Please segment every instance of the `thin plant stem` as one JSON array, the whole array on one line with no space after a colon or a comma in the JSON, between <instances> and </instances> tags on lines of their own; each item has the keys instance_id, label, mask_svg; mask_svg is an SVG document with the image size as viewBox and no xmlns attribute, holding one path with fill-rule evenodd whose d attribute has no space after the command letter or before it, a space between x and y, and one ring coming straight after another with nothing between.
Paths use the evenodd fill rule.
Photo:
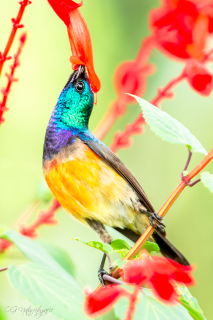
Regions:
<instances>
[{"instance_id":1,"label":"thin plant stem","mask_svg":"<svg viewBox=\"0 0 213 320\"><path fill-rule=\"evenodd\" d=\"M138 298L138 293L139 295L140 289L136 286L135 285L133 293L129 296L130 303L129 304L129 308L128 308L125 320L133 320L133 315L134 317L136 303Z\"/></svg>"},{"instance_id":2,"label":"thin plant stem","mask_svg":"<svg viewBox=\"0 0 213 320\"><path fill-rule=\"evenodd\" d=\"M187 148L189 153L187 161L185 166L183 170L184 171L186 171L190 163L192 155L192 152Z\"/></svg>"},{"instance_id":3,"label":"thin plant stem","mask_svg":"<svg viewBox=\"0 0 213 320\"><path fill-rule=\"evenodd\" d=\"M0 271L1 272L8 270L8 267L4 267L6 268L1 268Z\"/></svg>"},{"instance_id":4,"label":"thin plant stem","mask_svg":"<svg viewBox=\"0 0 213 320\"><path fill-rule=\"evenodd\" d=\"M110 282L110 283L119 284L126 284L124 282L116 279L109 275L105 274L104 273L103 278L104 280Z\"/></svg>"},{"instance_id":5,"label":"thin plant stem","mask_svg":"<svg viewBox=\"0 0 213 320\"><path fill-rule=\"evenodd\" d=\"M13 26L8 40L5 48L0 58L0 78L1 76L4 63L8 58L7 56L14 41L15 36L18 28L20 28L24 26L25 25L20 25L21 20L23 16L26 6L30 4L31 2L32 1L24 0L19 2L20 6L17 16L15 19L12 19Z\"/></svg>"},{"instance_id":6,"label":"thin plant stem","mask_svg":"<svg viewBox=\"0 0 213 320\"><path fill-rule=\"evenodd\" d=\"M17 52L14 56L14 60L13 63L10 68L11 70L10 74L8 74L6 73L7 80L8 79L6 87L1 90L3 94L3 97L1 102L0 103L0 126L5 121L3 117L4 112L8 110L8 109L6 106L8 98L13 82L18 81L14 76L17 68L20 64L19 58L23 48L26 41L26 33L25 33L20 37L19 42L19 46Z\"/></svg>"}]
</instances>

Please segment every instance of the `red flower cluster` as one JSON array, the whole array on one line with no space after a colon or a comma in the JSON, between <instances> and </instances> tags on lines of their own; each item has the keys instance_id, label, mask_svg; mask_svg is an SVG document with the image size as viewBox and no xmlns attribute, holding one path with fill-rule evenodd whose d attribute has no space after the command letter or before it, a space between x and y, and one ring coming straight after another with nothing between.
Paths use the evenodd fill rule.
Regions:
<instances>
[{"instance_id":1,"label":"red flower cluster","mask_svg":"<svg viewBox=\"0 0 213 320\"><path fill-rule=\"evenodd\" d=\"M204 50L208 34L213 32L213 2L206 0L163 0L163 4L161 8L155 9L151 11L150 20L150 24L156 38L156 41L160 49L169 53L176 57L187 59L189 58L202 59L204 55Z\"/></svg>"},{"instance_id":2,"label":"red flower cluster","mask_svg":"<svg viewBox=\"0 0 213 320\"><path fill-rule=\"evenodd\" d=\"M175 281L190 286L194 285L194 280L191 275L192 270L192 266L183 266L169 259L162 257L148 256L147 254L143 254L142 259L130 261L123 267L122 274L122 278L125 282L133 285L139 288L145 285L154 290L154 292L163 302L170 303L175 303L178 299L178 295L175 290ZM119 285L108 285L97 290L86 297L84 307L86 314L92 317L95 317L105 313L110 310L120 297L126 297L131 301L133 296L137 290L131 293ZM133 298L136 302L137 297Z\"/></svg>"},{"instance_id":3,"label":"red flower cluster","mask_svg":"<svg viewBox=\"0 0 213 320\"><path fill-rule=\"evenodd\" d=\"M153 289L157 296L161 299L168 302L173 303L177 300L177 295L173 283L174 281L178 282L182 282L189 286L194 285L194 281L190 274L192 271L192 266L183 266L169 259L162 257L143 255L143 259L133 261L129 261L123 268L123 272L122 279L126 282L131 284L135 284L140 287L146 284L149 288Z\"/></svg>"},{"instance_id":4,"label":"red flower cluster","mask_svg":"<svg viewBox=\"0 0 213 320\"><path fill-rule=\"evenodd\" d=\"M59 0L48 0L53 9L60 18L64 22L67 27L68 33L72 54L70 60L73 66L73 70L77 69L78 65L85 65L87 68L89 76L91 87L94 92L98 92L100 90L101 84L99 79L96 74L94 69L93 58L92 46L91 39L88 27L83 17L78 9L78 7L82 6L83 2L77 3L71 0L63 0L63 2Z\"/></svg>"}]
</instances>

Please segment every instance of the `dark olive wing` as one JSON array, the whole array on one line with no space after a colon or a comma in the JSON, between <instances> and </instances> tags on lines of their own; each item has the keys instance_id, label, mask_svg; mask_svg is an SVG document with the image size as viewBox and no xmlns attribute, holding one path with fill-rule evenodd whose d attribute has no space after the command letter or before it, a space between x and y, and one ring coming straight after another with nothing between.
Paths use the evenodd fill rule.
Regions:
<instances>
[{"instance_id":1,"label":"dark olive wing","mask_svg":"<svg viewBox=\"0 0 213 320\"><path fill-rule=\"evenodd\" d=\"M149 212L153 212L155 211L150 201L142 188L139 183L129 170L124 164L111 150L95 137L91 134L86 140L84 135L84 137L79 136L80 139L89 147L105 162L121 175L131 186L137 194L139 198L140 201L143 205Z\"/></svg>"}]
</instances>

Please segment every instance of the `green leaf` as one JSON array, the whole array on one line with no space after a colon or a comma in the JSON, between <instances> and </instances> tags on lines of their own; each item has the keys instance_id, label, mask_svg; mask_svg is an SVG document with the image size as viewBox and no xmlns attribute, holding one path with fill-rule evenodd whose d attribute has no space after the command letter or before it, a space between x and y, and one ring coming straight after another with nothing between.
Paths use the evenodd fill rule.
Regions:
<instances>
[{"instance_id":1,"label":"green leaf","mask_svg":"<svg viewBox=\"0 0 213 320\"><path fill-rule=\"evenodd\" d=\"M79 241L89 246L99 250L107 254L112 253L113 251L112 247L109 244L96 241L91 241L87 242L82 240L79 238L72 238L69 240L74 240Z\"/></svg>"},{"instance_id":2,"label":"green leaf","mask_svg":"<svg viewBox=\"0 0 213 320\"><path fill-rule=\"evenodd\" d=\"M131 248L129 244L125 241L121 239L116 239L111 242L111 247L113 248L113 252L116 252L122 256L120 257L125 257L128 252Z\"/></svg>"},{"instance_id":3,"label":"green leaf","mask_svg":"<svg viewBox=\"0 0 213 320\"><path fill-rule=\"evenodd\" d=\"M13 230L7 230L2 237L14 243L22 252L24 254L31 260L34 262L44 266L56 272L69 279L71 277L69 273L54 259L52 257L39 243L25 236L24 236L17 232Z\"/></svg>"},{"instance_id":4,"label":"green leaf","mask_svg":"<svg viewBox=\"0 0 213 320\"><path fill-rule=\"evenodd\" d=\"M204 186L208 188L212 193L213 191L213 175L208 172L205 172L201 173L201 181L203 182Z\"/></svg>"},{"instance_id":5,"label":"green leaf","mask_svg":"<svg viewBox=\"0 0 213 320\"><path fill-rule=\"evenodd\" d=\"M180 123L180 122L173 118L167 113L154 106L147 101L143 99L136 96L132 95L138 102L142 108L144 118L151 129L153 131L160 137L164 140L176 144L183 144L187 146L192 153L198 152L206 155L208 153L205 149L197 139L194 135L191 134L189 130Z\"/></svg>"},{"instance_id":6,"label":"green leaf","mask_svg":"<svg viewBox=\"0 0 213 320\"><path fill-rule=\"evenodd\" d=\"M181 304L186 308L194 320L206 320L206 319L203 314L203 312L198 303L197 299L192 296L186 286L179 286L180 300Z\"/></svg>"},{"instance_id":7,"label":"green leaf","mask_svg":"<svg viewBox=\"0 0 213 320\"><path fill-rule=\"evenodd\" d=\"M167 305L163 303L158 300L152 295L151 290L143 289L143 293L139 293L139 298L134 315L134 320L188 320L192 320L192 318L189 314L187 310L180 304L173 306ZM127 310L129 306L129 302L125 299L121 299L115 306L115 312L119 319L124 319Z\"/></svg>"},{"instance_id":8,"label":"green leaf","mask_svg":"<svg viewBox=\"0 0 213 320\"><path fill-rule=\"evenodd\" d=\"M82 240L78 238L72 238L69 240L76 240L81 242L89 246L99 250L108 254L115 252L121 255L122 258L125 257L128 252L131 248L129 244L124 240L120 239L113 240L111 243L111 245L104 243L96 241L91 241L87 242ZM142 248L145 249L150 253L153 251L157 252L161 251L160 250L157 244L152 242L147 241ZM137 257L138 257L138 255L134 256Z\"/></svg>"},{"instance_id":9,"label":"green leaf","mask_svg":"<svg viewBox=\"0 0 213 320\"><path fill-rule=\"evenodd\" d=\"M75 276L75 265L73 261L71 259L68 253L64 250L62 248L56 247L48 243L39 240L39 242L46 251L51 255L53 259L59 263L67 272L73 276Z\"/></svg>"},{"instance_id":10,"label":"green leaf","mask_svg":"<svg viewBox=\"0 0 213 320\"><path fill-rule=\"evenodd\" d=\"M160 252L160 248L159 247L156 243L148 241L146 241L146 242L143 246L142 248L145 249L151 254L151 252Z\"/></svg>"},{"instance_id":11,"label":"green leaf","mask_svg":"<svg viewBox=\"0 0 213 320\"><path fill-rule=\"evenodd\" d=\"M61 319L67 320L74 319L82 320L89 319L84 315L82 306L84 298L81 290L74 280L71 276L69 280L64 278L49 269L34 263L30 263L20 266L11 265L7 272L10 282L14 288L35 305L39 306L43 309L53 309L50 311Z\"/></svg>"}]
</instances>

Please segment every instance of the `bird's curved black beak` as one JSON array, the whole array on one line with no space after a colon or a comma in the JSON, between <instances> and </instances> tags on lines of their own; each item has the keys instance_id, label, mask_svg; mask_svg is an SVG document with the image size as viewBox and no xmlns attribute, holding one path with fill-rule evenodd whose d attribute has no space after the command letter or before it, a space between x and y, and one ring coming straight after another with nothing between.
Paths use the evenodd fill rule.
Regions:
<instances>
[{"instance_id":1,"label":"bird's curved black beak","mask_svg":"<svg viewBox=\"0 0 213 320\"><path fill-rule=\"evenodd\" d=\"M64 88L64 89L71 83L78 79L83 79L88 78L88 77L85 70L85 66L83 65L79 65L77 70L74 71L70 76Z\"/></svg>"}]
</instances>

